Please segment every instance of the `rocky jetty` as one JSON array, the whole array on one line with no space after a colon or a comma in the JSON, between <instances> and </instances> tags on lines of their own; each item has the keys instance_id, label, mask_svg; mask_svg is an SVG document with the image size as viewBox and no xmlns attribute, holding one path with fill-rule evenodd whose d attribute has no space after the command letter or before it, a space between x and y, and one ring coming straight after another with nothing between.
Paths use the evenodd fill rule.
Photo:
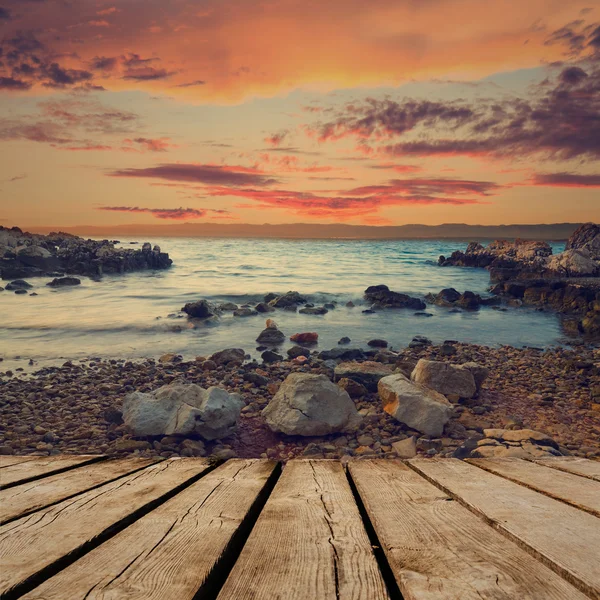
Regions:
<instances>
[{"instance_id":1,"label":"rocky jetty","mask_svg":"<svg viewBox=\"0 0 600 600\"><path fill-rule=\"evenodd\" d=\"M110 273L120 273L150 269L164 269L170 267L172 262L167 253L161 252L160 247L145 242L141 249L129 249L116 248L114 242L107 240L100 241L85 239L66 233L52 233L46 236L24 232L16 227L8 229L0 226L0 277L5 280L18 279L35 276L58 276L65 273L69 274L94 276Z\"/></svg>"}]
</instances>

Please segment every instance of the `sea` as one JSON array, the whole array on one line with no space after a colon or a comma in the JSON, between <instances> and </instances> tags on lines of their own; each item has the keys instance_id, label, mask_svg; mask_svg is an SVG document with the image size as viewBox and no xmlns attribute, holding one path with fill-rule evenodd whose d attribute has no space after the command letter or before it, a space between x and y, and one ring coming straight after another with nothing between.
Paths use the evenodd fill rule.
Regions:
<instances>
[{"instance_id":1,"label":"sea","mask_svg":"<svg viewBox=\"0 0 600 600\"><path fill-rule=\"evenodd\" d=\"M367 348L367 342L375 337L385 339L395 350L405 347L415 335L424 335L437 344L449 339L490 346L512 345L544 348L566 343L557 315L525 307L511 308L504 312L483 306L480 310L455 312L447 308L427 306L430 317L416 316L414 310L400 309L364 314L363 292L369 285L386 284L390 289L417 297L449 287L489 295L489 273L482 269L437 266L437 258L465 248L469 240L304 240L179 238L157 239L121 238L118 247L139 248L145 240L158 245L173 258L173 266L167 270L108 275L96 279L81 277L81 286L59 289L46 287L49 278L30 278L36 296L0 292L0 370L21 368L28 371L73 360L158 357L166 353L181 354L186 360L236 346L258 358L256 337L264 327L265 315L238 318L227 312L217 321L191 329L180 309L187 303L204 298L212 302L257 303L269 292L280 293L296 289L316 305L335 301L338 306L323 316L305 315L280 310L269 314L287 336L307 331L319 333L319 349L331 349L344 335L352 339L349 347ZM553 252L563 251L564 244L554 243ZM288 342L279 349L284 352L292 343ZM344 306L352 300L354 308Z\"/></svg>"}]
</instances>

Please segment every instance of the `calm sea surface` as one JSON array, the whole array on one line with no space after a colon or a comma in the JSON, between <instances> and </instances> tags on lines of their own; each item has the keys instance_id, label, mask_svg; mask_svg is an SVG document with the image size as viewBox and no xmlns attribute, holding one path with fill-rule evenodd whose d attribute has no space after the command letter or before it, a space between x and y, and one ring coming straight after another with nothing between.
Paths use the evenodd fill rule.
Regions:
<instances>
[{"instance_id":1,"label":"calm sea surface","mask_svg":"<svg viewBox=\"0 0 600 600\"><path fill-rule=\"evenodd\" d=\"M105 276L99 281L83 278L81 287L53 290L45 286L49 278L30 279L38 296L18 295L5 291L0 293L0 357L4 358L2 369L25 366L30 358L39 366L88 357L142 358L175 352L191 358L228 347L240 347L257 356L255 338L264 326L264 316L236 318L227 312L218 323L197 329L185 329L185 320L175 316L184 304L204 297L212 301L257 302L268 292L300 291L315 303L338 301L340 306L322 317L279 311L270 314L288 337L297 332L318 331L321 349L334 347L341 336L350 336L353 347L364 347L371 338L386 338L393 347L402 348L418 333L439 343L447 338L493 346L505 344L543 347L560 343L562 335L557 316L525 308L500 312L487 307L475 312L450 313L449 309L429 306L430 318L415 317L413 310L392 310L363 315L362 294L368 285L385 284L393 290L419 296L448 287L485 294L490 281L486 270L437 267L437 256L465 248L468 241L409 241L202 239L173 238L148 240L167 251L175 262L171 270ZM350 299L357 305L354 309L343 306ZM121 239L123 247L129 247L129 239ZM560 252L564 246L556 244L553 252Z\"/></svg>"}]
</instances>

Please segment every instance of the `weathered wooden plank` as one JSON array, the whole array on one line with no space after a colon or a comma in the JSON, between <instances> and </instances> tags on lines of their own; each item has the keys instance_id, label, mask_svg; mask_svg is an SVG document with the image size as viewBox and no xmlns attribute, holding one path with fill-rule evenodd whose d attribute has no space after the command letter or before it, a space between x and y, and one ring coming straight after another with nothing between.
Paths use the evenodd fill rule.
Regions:
<instances>
[{"instance_id":1,"label":"weathered wooden plank","mask_svg":"<svg viewBox=\"0 0 600 600\"><path fill-rule=\"evenodd\" d=\"M471 459L467 461L488 471L562 501L600 517L600 482L598 482L569 473L546 467L542 465L516 458L502 458L498 459Z\"/></svg>"},{"instance_id":2,"label":"weathered wooden plank","mask_svg":"<svg viewBox=\"0 0 600 600\"><path fill-rule=\"evenodd\" d=\"M600 598L600 519L578 509L456 459L411 459L410 464L416 469L474 512L482 516L494 527L516 542L581 590L593 598Z\"/></svg>"},{"instance_id":3,"label":"weathered wooden plank","mask_svg":"<svg viewBox=\"0 0 600 600\"><path fill-rule=\"evenodd\" d=\"M276 463L264 460L231 460L226 463L177 495L23 597L27 599L64 600L109 598L113 600L151 600L155 599L192 600L201 588L272 474Z\"/></svg>"},{"instance_id":4,"label":"weathered wooden plank","mask_svg":"<svg viewBox=\"0 0 600 600\"><path fill-rule=\"evenodd\" d=\"M35 457L35 460L20 462L6 467L0 470L0 489L2 489L41 477L45 477L70 468L98 461L106 457L98 455L81 455L75 456L61 455L46 457Z\"/></svg>"},{"instance_id":5,"label":"weathered wooden plank","mask_svg":"<svg viewBox=\"0 0 600 600\"><path fill-rule=\"evenodd\" d=\"M479 518L399 461L352 461L348 468L389 563L399 588L406 600L472 600L493 599L582 600L587 597L523 550L487 525Z\"/></svg>"},{"instance_id":6,"label":"weathered wooden plank","mask_svg":"<svg viewBox=\"0 0 600 600\"><path fill-rule=\"evenodd\" d=\"M593 460L577 457L555 457L557 458L536 459L535 462L552 468L595 480L600 482L600 461Z\"/></svg>"},{"instance_id":7,"label":"weathered wooden plank","mask_svg":"<svg viewBox=\"0 0 600 600\"><path fill-rule=\"evenodd\" d=\"M25 591L37 578L46 577L58 564L65 566L139 516L166 496L170 497L174 490L200 476L208 467L208 460L190 459L170 459L150 466L133 474L101 486L82 494L4 525L0 529L0 594Z\"/></svg>"},{"instance_id":8,"label":"weathered wooden plank","mask_svg":"<svg viewBox=\"0 0 600 600\"><path fill-rule=\"evenodd\" d=\"M29 461L33 460L40 457L32 456L18 456L0 455L0 469L16 464L18 464Z\"/></svg>"},{"instance_id":9,"label":"weathered wooden plank","mask_svg":"<svg viewBox=\"0 0 600 600\"><path fill-rule=\"evenodd\" d=\"M140 469L154 463L156 459L129 458L118 460L103 461L91 464L19 485L14 486L0 491L0 524L56 503Z\"/></svg>"},{"instance_id":10,"label":"weathered wooden plank","mask_svg":"<svg viewBox=\"0 0 600 600\"><path fill-rule=\"evenodd\" d=\"M297 460L288 462L283 473L260 516L240 556L218 596L219 600L269 599L304 600L362 599L367 600L389 598L342 466L338 461L323 461Z\"/></svg>"}]
</instances>

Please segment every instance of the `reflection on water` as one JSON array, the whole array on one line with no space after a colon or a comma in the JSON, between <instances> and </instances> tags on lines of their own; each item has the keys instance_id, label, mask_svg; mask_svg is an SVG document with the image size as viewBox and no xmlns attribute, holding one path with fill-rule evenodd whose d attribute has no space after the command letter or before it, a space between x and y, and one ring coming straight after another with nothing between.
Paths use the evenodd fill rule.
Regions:
<instances>
[{"instance_id":1,"label":"reflection on water","mask_svg":"<svg viewBox=\"0 0 600 600\"><path fill-rule=\"evenodd\" d=\"M394 290L419 296L448 287L485 294L490 281L486 270L437 267L437 256L465 248L467 241L444 241L270 240L174 238L150 241L157 243L174 258L174 266L166 271L107 276L98 281L83 278L81 287L53 290L45 286L48 278L30 279L38 296L21 296L6 292L0 293L0 354L7 362L15 357L32 358L42 364L64 358L156 356L165 352L176 352L190 358L235 345L253 352L256 336L263 326L263 317L235 318L226 313L219 324L188 331L183 320L167 317L188 302L203 297L214 301L257 302L268 292L300 291L314 302L337 301L341 305L322 317L279 311L273 315L287 336L300 331L318 331L321 349L335 346L340 337L348 335L356 346L364 346L370 338L386 338L395 348L405 346L415 334L425 335L436 342L452 339L490 345L502 344L544 346L557 343L561 335L557 316L524 308L503 313L486 307L477 312L451 313L447 308L427 307L433 317L416 317L411 310L384 311L369 315L362 314L362 293L367 286L384 283ZM358 305L350 310L343 305L350 299ZM177 325L183 325L183 331L176 332Z\"/></svg>"}]
</instances>

